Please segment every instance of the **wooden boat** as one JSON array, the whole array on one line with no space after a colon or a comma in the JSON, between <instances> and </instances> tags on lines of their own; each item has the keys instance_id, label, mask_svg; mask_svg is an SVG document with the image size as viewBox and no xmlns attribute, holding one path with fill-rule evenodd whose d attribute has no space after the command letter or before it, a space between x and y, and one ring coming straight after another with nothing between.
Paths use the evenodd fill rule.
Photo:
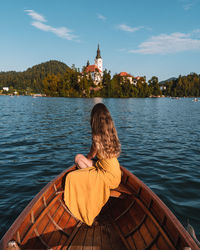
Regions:
<instances>
[{"instance_id":1,"label":"wooden boat","mask_svg":"<svg viewBox=\"0 0 200 250\"><path fill-rule=\"evenodd\" d=\"M75 165L71 168L66 170L46 186L40 192L30 203L24 210L1 240L0 245L0 249L17 249L12 246L17 244L20 249L115 249L163 249L199 249L194 241L174 215L154 193L141 181L127 170L121 166L122 174L122 180L120 185L116 190L111 190L111 194L109 200L91 227L88 226L76 220L66 207L63 200L63 191L65 178L67 173L75 170Z\"/></svg>"}]
</instances>

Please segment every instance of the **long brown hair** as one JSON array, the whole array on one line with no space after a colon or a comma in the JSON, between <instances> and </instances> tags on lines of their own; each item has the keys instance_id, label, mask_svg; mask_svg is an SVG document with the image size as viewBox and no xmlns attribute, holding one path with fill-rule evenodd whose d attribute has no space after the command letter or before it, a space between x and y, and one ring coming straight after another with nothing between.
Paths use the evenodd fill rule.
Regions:
<instances>
[{"instance_id":1,"label":"long brown hair","mask_svg":"<svg viewBox=\"0 0 200 250\"><path fill-rule=\"evenodd\" d=\"M110 113L104 104L100 103L97 103L93 108L91 114L91 119L90 124L91 122L92 136L93 146L97 151L97 155L101 157L102 158L110 158L117 157L120 155L121 147L118 137L116 129Z\"/></svg>"}]
</instances>

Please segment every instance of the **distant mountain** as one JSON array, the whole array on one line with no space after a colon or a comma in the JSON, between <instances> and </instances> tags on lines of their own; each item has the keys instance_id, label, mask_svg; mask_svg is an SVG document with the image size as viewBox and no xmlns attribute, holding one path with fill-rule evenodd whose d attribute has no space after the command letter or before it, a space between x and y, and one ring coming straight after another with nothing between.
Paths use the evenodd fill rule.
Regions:
<instances>
[{"instance_id":1,"label":"distant mountain","mask_svg":"<svg viewBox=\"0 0 200 250\"><path fill-rule=\"evenodd\" d=\"M165 84L166 82L173 81L177 79L176 77L172 77L168 79L163 81L159 82L159 84Z\"/></svg>"},{"instance_id":2,"label":"distant mountain","mask_svg":"<svg viewBox=\"0 0 200 250\"><path fill-rule=\"evenodd\" d=\"M13 87L14 89L21 90L25 90L29 88L35 92L40 92L42 89L42 82L45 77L49 74L59 74L57 73L63 74L67 71L71 71L71 68L66 65L65 63L54 60L52 60L39 64L27 69L26 71L20 72L13 71L5 72L0 72L0 88L5 87Z\"/></svg>"}]
</instances>

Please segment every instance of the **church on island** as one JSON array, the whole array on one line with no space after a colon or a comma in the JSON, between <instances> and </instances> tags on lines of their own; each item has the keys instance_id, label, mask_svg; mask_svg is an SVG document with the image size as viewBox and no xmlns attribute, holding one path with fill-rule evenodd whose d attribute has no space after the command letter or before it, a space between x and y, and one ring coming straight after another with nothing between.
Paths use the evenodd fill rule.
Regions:
<instances>
[{"instance_id":1,"label":"church on island","mask_svg":"<svg viewBox=\"0 0 200 250\"><path fill-rule=\"evenodd\" d=\"M89 63L89 61L88 61L83 73L87 73L86 74L89 78L89 74L90 75L95 85L97 86L102 82L103 76L103 60L101 56L99 45L98 43L97 54L95 60L95 64L91 65ZM123 84L128 81L131 84L136 86L137 85L137 81L141 79L142 77L139 76L135 77L131 75L126 72L121 72L118 74L120 78L120 84Z\"/></svg>"},{"instance_id":2,"label":"church on island","mask_svg":"<svg viewBox=\"0 0 200 250\"><path fill-rule=\"evenodd\" d=\"M103 75L103 61L101 57L99 46L99 45L98 43L97 54L95 59L95 63L94 65L90 65L88 60L87 65L84 71L88 76L90 74L95 85L99 85L102 81Z\"/></svg>"}]
</instances>

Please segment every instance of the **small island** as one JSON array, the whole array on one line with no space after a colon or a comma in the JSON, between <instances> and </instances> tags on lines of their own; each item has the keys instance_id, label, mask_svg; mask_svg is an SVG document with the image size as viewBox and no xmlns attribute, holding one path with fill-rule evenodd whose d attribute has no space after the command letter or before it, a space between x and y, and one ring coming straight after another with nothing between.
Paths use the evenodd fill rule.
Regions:
<instances>
[{"instance_id":1,"label":"small island","mask_svg":"<svg viewBox=\"0 0 200 250\"><path fill-rule=\"evenodd\" d=\"M65 64L65 63L54 60L39 64L32 67L23 72L10 71L8 72L0 72L0 95L30 95L34 97L42 96L61 97L84 97L88 98L93 97L104 97L127 98L163 97L167 96L174 97L200 97L200 74L192 73L186 76L180 76L177 78L171 78L165 81L159 82L158 77L154 76L149 80L147 81L145 76L134 76L126 72L115 73L111 78L111 72L105 68L103 71L103 61L101 57L99 45L98 47L94 65L90 65L89 60L82 69L76 68L74 64L70 67Z\"/></svg>"}]
</instances>

